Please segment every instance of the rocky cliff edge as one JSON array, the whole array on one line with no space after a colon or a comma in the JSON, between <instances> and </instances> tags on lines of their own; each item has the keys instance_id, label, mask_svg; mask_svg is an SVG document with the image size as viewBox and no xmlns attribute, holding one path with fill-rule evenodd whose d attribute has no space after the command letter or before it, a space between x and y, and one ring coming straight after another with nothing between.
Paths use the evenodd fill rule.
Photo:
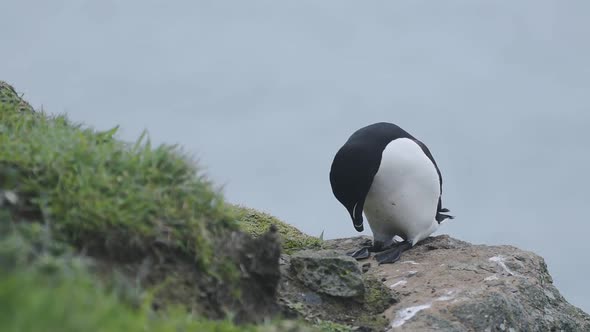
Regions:
<instances>
[{"instance_id":1,"label":"rocky cliff edge","mask_svg":"<svg viewBox=\"0 0 590 332\"><path fill-rule=\"evenodd\" d=\"M590 331L590 316L567 302L554 285L543 258L531 252L506 245L492 246L471 244L445 235L428 238L409 251L405 252L400 260L393 264L378 265L372 257L357 262L344 254L370 242L370 237L359 237L326 241L323 250L310 250L299 252L291 256L283 255L282 278L280 294L284 301L304 316L336 321L353 326L356 330L421 331ZM381 285L375 285L374 280L380 281ZM373 298L376 291L378 299Z\"/></svg>"}]
</instances>

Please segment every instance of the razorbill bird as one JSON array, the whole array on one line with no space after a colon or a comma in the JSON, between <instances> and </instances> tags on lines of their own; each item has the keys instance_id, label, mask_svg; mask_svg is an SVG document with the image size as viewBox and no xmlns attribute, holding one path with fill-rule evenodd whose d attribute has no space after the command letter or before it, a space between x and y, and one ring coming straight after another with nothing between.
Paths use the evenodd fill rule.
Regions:
<instances>
[{"instance_id":1,"label":"razorbill bird","mask_svg":"<svg viewBox=\"0 0 590 332\"><path fill-rule=\"evenodd\" d=\"M357 232L363 232L363 211L373 234L373 245L348 254L358 259L367 258L371 252L376 252L375 257L380 264L396 262L402 253L433 233L446 218L455 218L445 213L450 211L442 206L442 178L441 173L431 153L426 145L395 124L380 122L362 128L353 133L335 155L330 172L330 181L333 193L339 202L347 209ZM394 241L395 235L400 237L405 241L398 243Z\"/></svg>"}]
</instances>

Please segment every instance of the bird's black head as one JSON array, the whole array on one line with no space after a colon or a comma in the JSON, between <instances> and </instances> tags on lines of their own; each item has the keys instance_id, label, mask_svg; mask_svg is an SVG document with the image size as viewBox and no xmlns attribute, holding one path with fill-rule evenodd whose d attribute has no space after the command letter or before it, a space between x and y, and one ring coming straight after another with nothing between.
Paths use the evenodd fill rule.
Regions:
<instances>
[{"instance_id":1,"label":"bird's black head","mask_svg":"<svg viewBox=\"0 0 590 332\"><path fill-rule=\"evenodd\" d=\"M330 174L330 180L333 193L338 200L347 209L352 220L355 228L358 232L363 232L363 211L365 200L371 186L374 177L378 170L381 159L381 151L377 151L362 144L358 144L347 142L337 153L332 164Z\"/></svg>"}]
</instances>

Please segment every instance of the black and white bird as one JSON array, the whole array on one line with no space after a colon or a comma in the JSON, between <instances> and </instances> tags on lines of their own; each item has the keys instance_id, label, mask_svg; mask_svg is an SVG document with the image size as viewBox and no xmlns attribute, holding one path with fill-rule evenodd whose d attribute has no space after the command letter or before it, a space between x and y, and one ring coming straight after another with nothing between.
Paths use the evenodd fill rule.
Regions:
<instances>
[{"instance_id":1,"label":"black and white bird","mask_svg":"<svg viewBox=\"0 0 590 332\"><path fill-rule=\"evenodd\" d=\"M376 252L375 257L380 264L392 263L398 260L402 253L433 233L445 219L455 217L445 214L450 211L442 206L442 178L441 173L431 153L426 145L395 124L380 122L362 128L353 133L335 155L330 172L330 181L334 195L347 210L357 231L363 232L363 211L373 234L373 246L365 247L349 254L357 259L368 258L371 252ZM400 237L405 241L398 243L394 241L395 235Z\"/></svg>"}]
</instances>

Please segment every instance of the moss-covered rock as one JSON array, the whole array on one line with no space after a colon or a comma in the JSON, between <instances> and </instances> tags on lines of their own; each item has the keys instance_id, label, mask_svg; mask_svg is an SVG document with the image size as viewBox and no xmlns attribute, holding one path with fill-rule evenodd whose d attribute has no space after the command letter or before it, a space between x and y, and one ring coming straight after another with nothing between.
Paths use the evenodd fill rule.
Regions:
<instances>
[{"instance_id":1,"label":"moss-covered rock","mask_svg":"<svg viewBox=\"0 0 590 332\"><path fill-rule=\"evenodd\" d=\"M362 311L359 312L357 324L366 328L378 331L382 330L389 323L382 313L384 312L395 303L399 302L398 296L394 293L379 280L370 275L366 275L364 279L365 291L364 297L362 303Z\"/></svg>"},{"instance_id":2,"label":"moss-covered rock","mask_svg":"<svg viewBox=\"0 0 590 332\"><path fill-rule=\"evenodd\" d=\"M361 270L358 264L354 258L332 250L306 250L295 253L291 258L291 269L294 275L306 286L314 291L332 296L349 298L354 297L364 296L365 289Z\"/></svg>"},{"instance_id":3,"label":"moss-covered rock","mask_svg":"<svg viewBox=\"0 0 590 332\"><path fill-rule=\"evenodd\" d=\"M240 229L247 233L257 237L266 232L271 225L275 225L281 237L283 251L289 254L299 250L308 249L320 249L322 246L322 239L308 235L302 232L296 228L286 223L267 213L241 206L233 206L233 210L236 215Z\"/></svg>"},{"instance_id":4,"label":"moss-covered rock","mask_svg":"<svg viewBox=\"0 0 590 332\"><path fill-rule=\"evenodd\" d=\"M388 323L382 314L393 304L398 301L394 293L373 275L361 274L360 265L353 259L347 256L342 250L335 254L325 254L325 258L318 258L313 256L321 256L329 251L322 251L317 252L309 251L301 251L291 255L284 255L282 259L282 277L279 292L280 302L287 313L301 317L307 321L327 331L382 331ZM338 295L351 295L350 289L356 290L354 296L347 296L343 297ZM351 287L347 286L351 279L351 275L355 277ZM334 264L336 258L343 258L342 262Z\"/></svg>"}]
</instances>

